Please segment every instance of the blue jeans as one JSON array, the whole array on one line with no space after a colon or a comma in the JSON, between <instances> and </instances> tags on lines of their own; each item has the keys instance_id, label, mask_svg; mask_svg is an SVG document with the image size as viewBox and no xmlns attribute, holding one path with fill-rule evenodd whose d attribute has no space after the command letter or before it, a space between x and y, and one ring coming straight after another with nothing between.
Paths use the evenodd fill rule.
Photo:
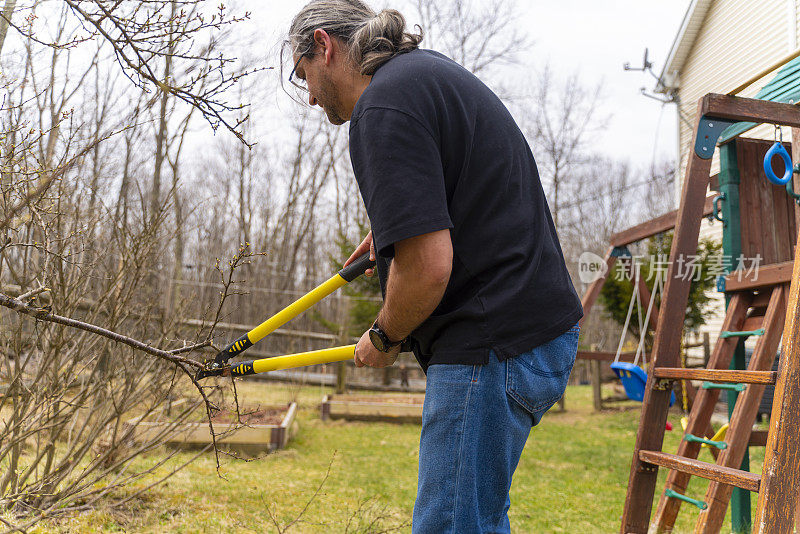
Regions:
<instances>
[{"instance_id":1,"label":"blue jeans","mask_svg":"<svg viewBox=\"0 0 800 534\"><path fill-rule=\"evenodd\" d=\"M575 326L559 337L532 350L501 362L493 352L487 365L461 365L443 364L433 365L428 369L420 448L418 491L414 509L412 530L414 534L450 533L457 534L488 533L509 533L510 529L507 513L510 506L509 490L514 472L532 427L538 423L545 412L562 396L576 357L579 327Z\"/></svg>"}]
</instances>

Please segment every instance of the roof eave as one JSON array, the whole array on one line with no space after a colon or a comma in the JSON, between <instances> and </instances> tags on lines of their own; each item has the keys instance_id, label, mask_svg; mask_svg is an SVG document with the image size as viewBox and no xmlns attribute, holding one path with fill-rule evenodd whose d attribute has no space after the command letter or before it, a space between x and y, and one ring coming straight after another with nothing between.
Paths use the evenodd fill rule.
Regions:
<instances>
[{"instance_id":1,"label":"roof eave","mask_svg":"<svg viewBox=\"0 0 800 534\"><path fill-rule=\"evenodd\" d=\"M674 40L660 75L659 80L654 90L657 93L665 94L678 89L677 80L697 36L698 31L704 20L712 0L692 0L685 14L678 32Z\"/></svg>"}]
</instances>

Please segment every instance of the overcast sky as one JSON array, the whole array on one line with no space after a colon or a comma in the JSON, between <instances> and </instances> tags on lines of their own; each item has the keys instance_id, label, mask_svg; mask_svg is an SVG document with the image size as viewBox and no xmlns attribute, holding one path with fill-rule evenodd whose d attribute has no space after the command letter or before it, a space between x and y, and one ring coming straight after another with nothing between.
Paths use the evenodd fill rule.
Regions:
<instances>
[{"instance_id":1,"label":"overcast sky","mask_svg":"<svg viewBox=\"0 0 800 534\"><path fill-rule=\"evenodd\" d=\"M595 0L517 0L520 8L519 29L530 36L534 44L523 60L537 67L549 62L555 73L565 76L578 71L584 84L593 86L602 80L604 89L603 113L612 116L605 133L597 137L595 150L620 159L628 159L639 168L649 165L654 158L673 160L676 152L676 119L674 105L664 106L639 94L640 87L653 88L654 80L650 75L639 72L625 72L622 67L625 61L640 67L645 47L649 48L654 72L659 75L690 0L673 0L665 2L634 0L599 1ZM251 0L244 3L253 10L253 25L258 28L258 35L265 40L265 50L274 49L275 43L281 40L292 16L304 5L306 0L284 0L270 3L267 10L261 0ZM375 7L392 4L391 0L366 0Z\"/></svg>"},{"instance_id":2,"label":"overcast sky","mask_svg":"<svg viewBox=\"0 0 800 534\"><path fill-rule=\"evenodd\" d=\"M629 157L635 165L647 165L652 160L655 148L657 158L674 158L676 153L676 113L674 104L664 106L639 94L640 87L653 88L654 80L649 74L623 71L623 63L630 62L632 66L641 67L645 47L649 48L654 72L659 75L690 0L651 1L647 0L615 0L609 1L563 0L545 1L520 2L529 6L522 23L536 41L534 53L548 59L564 73L577 71L586 82L593 83L602 79L605 90L604 110L613 115L606 134L597 139L599 150L620 157Z\"/></svg>"}]
</instances>

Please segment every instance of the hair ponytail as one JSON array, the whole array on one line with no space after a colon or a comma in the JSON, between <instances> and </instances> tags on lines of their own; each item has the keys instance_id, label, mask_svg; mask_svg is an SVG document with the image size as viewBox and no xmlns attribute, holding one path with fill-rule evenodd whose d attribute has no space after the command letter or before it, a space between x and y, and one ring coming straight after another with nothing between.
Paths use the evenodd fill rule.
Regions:
<instances>
[{"instance_id":1,"label":"hair ponytail","mask_svg":"<svg viewBox=\"0 0 800 534\"><path fill-rule=\"evenodd\" d=\"M401 13L392 9L384 10L377 14L361 0L314 0L305 6L293 20L290 29L289 42L295 55L305 53L313 49L313 32L317 29L322 29L341 40L346 45L350 62L361 74L372 75L378 68L396 55L416 49L423 38L421 28L417 27L419 33L406 32L406 22Z\"/></svg>"},{"instance_id":2,"label":"hair ponytail","mask_svg":"<svg viewBox=\"0 0 800 534\"><path fill-rule=\"evenodd\" d=\"M361 74L371 75L382 65L397 54L408 52L417 48L422 39L422 34L413 34L405 32L405 20L401 13L392 9L382 11L367 21L352 37L352 41L348 43L351 60L360 67Z\"/></svg>"}]
</instances>

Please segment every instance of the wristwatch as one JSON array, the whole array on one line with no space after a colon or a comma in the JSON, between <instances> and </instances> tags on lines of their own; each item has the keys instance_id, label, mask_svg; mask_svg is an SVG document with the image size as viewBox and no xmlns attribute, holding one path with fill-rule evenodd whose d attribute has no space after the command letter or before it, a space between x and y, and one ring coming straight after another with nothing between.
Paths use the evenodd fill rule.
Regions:
<instances>
[{"instance_id":1,"label":"wristwatch","mask_svg":"<svg viewBox=\"0 0 800 534\"><path fill-rule=\"evenodd\" d=\"M375 348L380 351L386 353L390 352L392 348L402 344L405 340L405 339L398 341L391 341L384 331L378 326L377 322L375 322L369 331L369 336L372 343Z\"/></svg>"}]
</instances>

